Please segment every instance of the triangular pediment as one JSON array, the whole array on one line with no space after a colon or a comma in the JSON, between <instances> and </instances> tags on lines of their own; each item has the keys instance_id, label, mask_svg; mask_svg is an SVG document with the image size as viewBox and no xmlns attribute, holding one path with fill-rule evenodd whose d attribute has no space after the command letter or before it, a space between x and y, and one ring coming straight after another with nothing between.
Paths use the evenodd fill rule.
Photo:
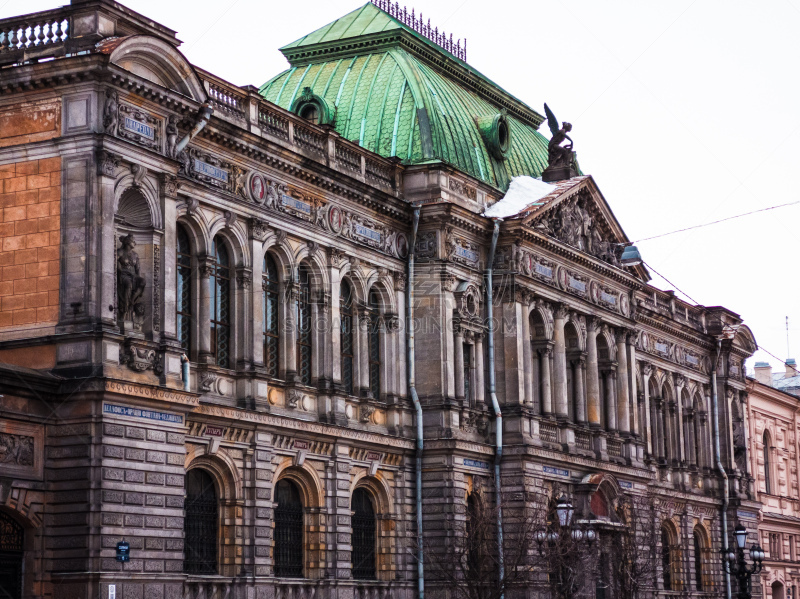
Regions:
<instances>
[{"instance_id":1,"label":"triangular pediment","mask_svg":"<svg viewBox=\"0 0 800 599\"><path fill-rule=\"evenodd\" d=\"M517 198L509 198L518 210L513 214L502 215L505 220L521 220L524 227L596 258L613 266L621 268L619 259L623 249L630 242L599 189L591 176L581 176L547 185L540 181L528 182L530 202L526 202L524 192ZM642 265L636 268L637 274L648 281L649 275ZM491 208L486 212L486 216L494 216ZM515 190L513 181L508 196ZM500 202L509 201L505 198L496 205L500 209Z\"/></svg>"}]
</instances>

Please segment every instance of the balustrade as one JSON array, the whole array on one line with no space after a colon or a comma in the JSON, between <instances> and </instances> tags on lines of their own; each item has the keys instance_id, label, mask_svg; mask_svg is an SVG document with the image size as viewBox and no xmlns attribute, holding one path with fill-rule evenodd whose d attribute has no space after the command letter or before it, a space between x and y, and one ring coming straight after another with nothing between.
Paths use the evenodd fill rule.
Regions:
<instances>
[{"instance_id":1,"label":"balustrade","mask_svg":"<svg viewBox=\"0 0 800 599\"><path fill-rule=\"evenodd\" d=\"M239 119L246 120L245 104L246 98L242 95L235 92L232 88L224 86L217 82L213 82L208 79L205 79L210 100L215 110L222 113Z\"/></svg>"},{"instance_id":2,"label":"balustrade","mask_svg":"<svg viewBox=\"0 0 800 599\"><path fill-rule=\"evenodd\" d=\"M335 152L337 164L352 172L352 173L359 174L361 173L361 158L360 154L342 144L337 142Z\"/></svg>"}]
</instances>

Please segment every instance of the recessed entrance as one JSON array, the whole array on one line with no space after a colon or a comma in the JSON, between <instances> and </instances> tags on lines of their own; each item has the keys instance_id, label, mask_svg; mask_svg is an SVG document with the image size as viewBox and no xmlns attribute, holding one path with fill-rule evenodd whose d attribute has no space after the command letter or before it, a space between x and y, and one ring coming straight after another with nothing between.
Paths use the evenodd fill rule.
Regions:
<instances>
[{"instance_id":1,"label":"recessed entrance","mask_svg":"<svg viewBox=\"0 0 800 599\"><path fill-rule=\"evenodd\" d=\"M21 599L23 582L24 528L9 515L0 511L0 598L5 599Z\"/></svg>"}]
</instances>

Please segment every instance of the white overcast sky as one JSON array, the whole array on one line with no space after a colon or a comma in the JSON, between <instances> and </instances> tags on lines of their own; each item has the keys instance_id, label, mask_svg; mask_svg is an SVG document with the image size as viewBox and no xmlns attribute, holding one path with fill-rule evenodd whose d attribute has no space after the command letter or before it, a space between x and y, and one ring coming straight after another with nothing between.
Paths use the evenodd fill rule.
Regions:
<instances>
[{"instance_id":1,"label":"white overcast sky","mask_svg":"<svg viewBox=\"0 0 800 599\"><path fill-rule=\"evenodd\" d=\"M593 175L630 239L636 240L748 211L800 200L795 179L800 163L800 43L800 0L658 0L545 0L534 2L503 0L417 0L412 6L435 26L468 39L468 61L473 67L540 112L546 100L559 119L573 122L573 137L583 171ZM646 262L673 282L668 283L653 273L653 284L665 289L679 288L700 304L725 306L741 315L760 345L779 357L780 361L759 350L754 359L768 361L778 370L787 353L785 317L790 318L791 356L800 359L800 280L798 232L800 204L725 223L637 244ZM278 48L362 5L361 0L221 0L217 1L129 0L123 4L177 31L189 61L236 84L258 86L287 67ZM51 0L0 0L0 18L56 7L64 3Z\"/></svg>"}]
</instances>

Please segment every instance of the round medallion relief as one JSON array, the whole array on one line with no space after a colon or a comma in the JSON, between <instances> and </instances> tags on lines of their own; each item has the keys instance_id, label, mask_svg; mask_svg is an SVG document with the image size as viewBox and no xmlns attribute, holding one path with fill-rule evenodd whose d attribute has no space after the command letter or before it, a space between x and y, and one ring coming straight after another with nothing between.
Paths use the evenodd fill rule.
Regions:
<instances>
[{"instance_id":1,"label":"round medallion relief","mask_svg":"<svg viewBox=\"0 0 800 599\"><path fill-rule=\"evenodd\" d=\"M334 205L330 205L328 212L328 222L331 229L334 233L339 234L341 231L343 223L343 217L342 212L340 208Z\"/></svg>"},{"instance_id":2,"label":"round medallion relief","mask_svg":"<svg viewBox=\"0 0 800 599\"><path fill-rule=\"evenodd\" d=\"M266 194L266 185L263 177L260 174L253 172L250 177L249 187L251 198L258 204L263 204Z\"/></svg>"},{"instance_id":3,"label":"round medallion relief","mask_svg":"<svg viewBox=\"0 0 800 599\"><path fill-rule=\"evenodd\" d=\"M409 252L409 246L407 236L403 233L398 233L396 239L396 249L398 257L403 258L403 259L407 257Z\"/></svg>"},{"instance_id":4,"label":"round medallion relief","mask_svg":"<svg viewBox=\"0 0 800 599\"><path fill-rule=\"evenodd\" d=\"M628 296L625 294L620 294L620 309L623 315L627 317L630 315L630 304Z\"/></svg>"}]
</instances>

